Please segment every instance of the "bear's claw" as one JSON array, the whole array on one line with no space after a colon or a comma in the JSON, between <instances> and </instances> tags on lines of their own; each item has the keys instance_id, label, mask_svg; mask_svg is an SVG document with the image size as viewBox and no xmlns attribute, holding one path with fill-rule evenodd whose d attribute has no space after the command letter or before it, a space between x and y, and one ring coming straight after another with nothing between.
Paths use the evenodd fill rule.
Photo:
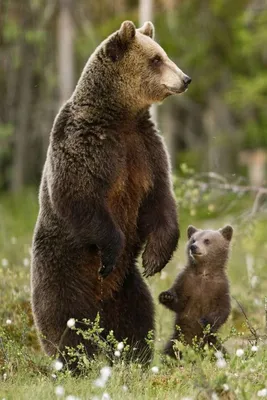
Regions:
<instances>
[{"instance_id":1,"label":"bear's claw","mask_svg":"<svg viewBox=\"0 0 267 400\"><path fill-rule=\"evenodd\" d=\"M114 267L113 265L107 265L109 266L102 265L99 269L98 271L99 275L103 278L105 278L113 271Z\"/></svg>"}]
</instances>

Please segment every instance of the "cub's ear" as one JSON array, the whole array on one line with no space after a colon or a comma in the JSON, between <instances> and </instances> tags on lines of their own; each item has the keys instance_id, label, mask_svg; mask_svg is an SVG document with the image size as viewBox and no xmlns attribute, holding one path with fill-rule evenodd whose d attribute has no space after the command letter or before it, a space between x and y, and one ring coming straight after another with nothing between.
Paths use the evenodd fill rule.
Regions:
<instances>
[{"instance_id":1,"label":"cub's ear","mask_svg":"<svg viewBox=\"0 0 267 400\"><path fill-rule=\"evenodd\" d=\"M141 28L137 29L139 32L145 35L150 37L150 38L154 39L155 33L155 29L153 23L149 21L148 21L144 23L144 24Z\"/></svg>"},{"instance_id":2,"label":"cub's ear","mask_svg":"<svg viewBox=\"0 0 267 400\"><path fill-rule=\"evenodd\" d=\"M233 234L233 230L232 226L228 225L226 225L226 226L220 229L219 230L219 231L226 240L230 242L232 238Z\"/></svg>"},{"instance_id":3,"label":"cub's ear","mask_svg":"<svg viewBox=\"0 0 267 400\"><path fill-rule=\"evenodd\" d=\"M187 235L189 240L190 239L194 233L198 231L199 230L195 227L191 225L189 225L187 231Z\"/></svg>"},{"instance_id":4,"label":"cub's ear","mask_svg":"<svg viewBox=\"0 0 267 400\"><path fill-rule=\"evenodd\" d=\"M136 32L136 28L133 22L131 21L124 21L121 25L119 32L119 36L123 44L128 44L134 39Z\"/></svg>"}]
</instances>

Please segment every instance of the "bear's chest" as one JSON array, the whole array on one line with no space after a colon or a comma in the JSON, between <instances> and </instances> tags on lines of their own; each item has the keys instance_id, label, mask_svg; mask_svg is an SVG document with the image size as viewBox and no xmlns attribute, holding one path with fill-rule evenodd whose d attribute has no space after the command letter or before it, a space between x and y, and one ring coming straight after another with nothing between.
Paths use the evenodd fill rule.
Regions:
<instances>
[{"instance_id":1,"label":"bear's chest","mask_svg":"<svg viewBox=\"0 0 267 400\"><path fill-rule=\"evenodd\" d=\"M153 179L152 168L150 162L149 152L142 139L141 135L134 133L128 133L123 136L123 141L120 156L120 168L118 171L117 176L108 194L108 204L113 214L121 224L119 225L125 225L125 228L129 229L129 225L136 224L137 217L139 208L145 196L153 185Z\"/></svg>"},{"instance_id":2,"label":"bear's chest","mask_svg":"<svg viewBox=\"0 0 267 400\"><path fill-rule=\"evenodd\" d=\"M218 288L218 284L215 278L207 272L203 271L202 274L192 276L189 283L187 281L187 288L188 300L185 312L188 316L192 317L194 316L198 318L202 315L214 308L213 305L216 301Z\"/></svg>"}]
</instances>

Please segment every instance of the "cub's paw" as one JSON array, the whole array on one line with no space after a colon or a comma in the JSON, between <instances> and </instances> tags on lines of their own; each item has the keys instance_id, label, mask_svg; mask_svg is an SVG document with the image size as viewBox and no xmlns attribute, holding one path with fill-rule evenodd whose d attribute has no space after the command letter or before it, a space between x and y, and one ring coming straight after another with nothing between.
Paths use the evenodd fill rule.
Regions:
<instances>
[{"instance_id":1,"label":"cub's paw","mask_svg":"<svg viewBox=\"0 0 267 400\"><path fill-rule=\"evenodd\" d=\"M175 298L173 294L171 292L167 291L160 293L159 298L159 302L162 304L169 304L173 302L174 302Z\"/></svg>"}]
</instances>

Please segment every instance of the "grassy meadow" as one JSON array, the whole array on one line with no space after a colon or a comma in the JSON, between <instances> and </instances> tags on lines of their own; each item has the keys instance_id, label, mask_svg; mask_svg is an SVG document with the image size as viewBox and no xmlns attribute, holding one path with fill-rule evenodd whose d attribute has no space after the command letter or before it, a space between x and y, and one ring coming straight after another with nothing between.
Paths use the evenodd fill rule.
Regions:
<instances>
[{"instance_id":1,"label":"grassy meadow","mask_svg":"<svg viewBox=\"0 0 267 400\"><path fill-rule=\"evenodd\" d=\"M148 283L155 299L157 315L156 350L152 366L144 370L135 364L124 365L122 349L122 357L116 357L110 375L102 386L96 385L95 381L100 375L100 370L107 365L107 361L101 358L88 363L84 360L84 375L80 377L73 377L67 372L57 371L53 366L53 360L44 355L40 349L33 324L30 305L30 250L32 233L38 209L36 192L30 190L18 197L4 196L0 197L0 400L41 400L54 399L81 400L158 399L162 400L177 399L244 399L249 400L267 396L267 351L265 342L267 305L264 300L267 295L267 243L266 236L267 216L264 201L255 209L254 196L250 195L211 193L204 196L190 183L190 188L178 188L176 192L180 205L181 241L174 258L161 274L149 279ZM201 228L218 228L230 222L235 230L231 256L228 265L229 277L231 282L232 306L231 316L220 333L230 356L225 359L214 359L208 351L205 357L190 349L184 349L184 359L179 363L163 360L159 353L172 329L172 314L157 303L157 296L163 290L168 289L185 260L186 227L189 223Z\"/></svg>"}]
</instances>

